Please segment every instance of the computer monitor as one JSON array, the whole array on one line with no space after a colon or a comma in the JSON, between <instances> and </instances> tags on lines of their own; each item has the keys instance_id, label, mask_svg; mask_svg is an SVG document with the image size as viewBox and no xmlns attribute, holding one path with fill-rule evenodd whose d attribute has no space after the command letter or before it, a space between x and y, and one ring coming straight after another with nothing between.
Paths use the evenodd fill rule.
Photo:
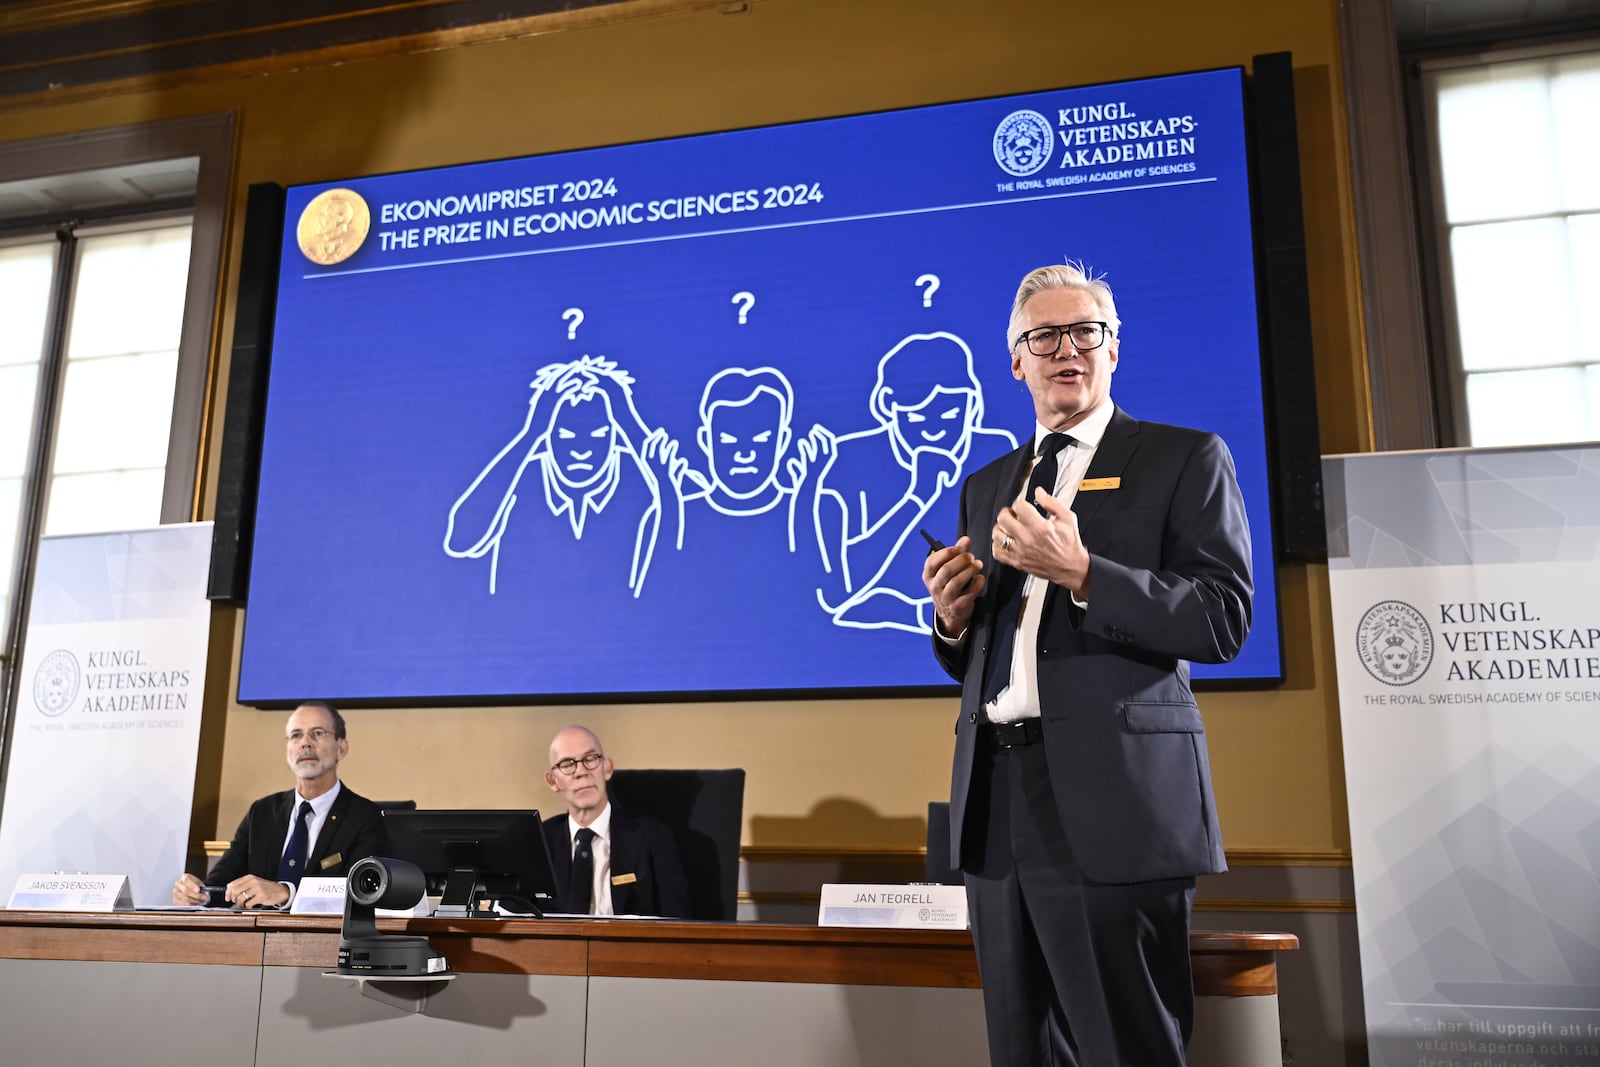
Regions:
<instances>
[{"instance_id":1,"label":"computer monitor","mask_svg":"<svg viewBox=\"0 0 1600 1067\"><path fill-rule=\"evenodd\" d=\"M556 894L555 878L537 810L422 810L390 810L383 813L391 856L416 864L426 875L429 893L441 893L437 915L464 917L488 916L496 913L483 907L485 901L502 904L502 910L540 915L553 904Z\"/></svg>"}]
</instances>

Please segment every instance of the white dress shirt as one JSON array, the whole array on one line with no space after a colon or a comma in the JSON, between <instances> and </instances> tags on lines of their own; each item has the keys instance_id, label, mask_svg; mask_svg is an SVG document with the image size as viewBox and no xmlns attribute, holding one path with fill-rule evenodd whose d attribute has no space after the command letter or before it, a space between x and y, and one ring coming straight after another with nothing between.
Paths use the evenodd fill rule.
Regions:
<instances>
[{"instance_id":1,"label":"white dress shirt","mask_svg":"<svg viewBox=\"0 0 1600 1067\"><path fill-rule=\"evenodd\" d=\"M309 801L313 810L307 821L307 848L306 867L301 876L319 876L312 868L311 857L332 805L342 789L342 785L337 779L332 789ZM280 857L287 852L288 845L303 798L296 792L294 797L289 820L286 825L284 842L280 852ZM281 906L287 908L292 904L297 888L290 883L282 882L290 890L290 900Z\"/></svg>"},{"instance_id":2,"label":"white dress shirt","mask_svg":"<svg viewBox=\"0 0 1600 1067\"><path fill-rule=\"evenodd\" d=\"M1047 589L1035 576L1026 574L1022 592L1023 599L1016 638L1013 644L1010 683L985 709L989 721L1000 723L1040 716L1041 710L1037 682L1037 633ZM1070 507L1113 413L1114 405L1107 398L1069 433L1074 440L1059 453L1056 484L1051 494ZM1033 448L1038 449L1050 432L1041 424L1036 426ZM1027 484L1026 478L1018 493L1018 502ZM1086 603L1073 597L1081 607Z\"/></svg>"}]
</instances>

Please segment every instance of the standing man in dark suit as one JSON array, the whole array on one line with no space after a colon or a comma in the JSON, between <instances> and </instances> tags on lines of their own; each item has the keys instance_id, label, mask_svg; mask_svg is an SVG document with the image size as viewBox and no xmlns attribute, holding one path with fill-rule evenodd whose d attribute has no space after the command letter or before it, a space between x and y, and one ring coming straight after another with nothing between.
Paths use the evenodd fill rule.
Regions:
<instances>
[{"instance_id":1,"label":"standing man in dark suit","mask_svg":"<svg viewBox=\"0 0 1600 1067\"><path fill-rule=\"evenodd\" d=\"M1023 448L973 474L964 484L958 541L927 556L923 574L937 614L933 647L942 666L964 686L956 733L950 814L953 865L963 871L984 991L991 1060L995 1067L1048 1064L1075 1067L1166 1067L1183 1064L1194 1017L1188 932L1196 875L1225 870L1202 720L1190 688L1188 661L1222 662L1238 654L1249 630L1253 589L1248 525L1230 453L1214 434L1137 420L1110 402L1110 383L1119 359L1119 321L1110 288L1078 265L1040 267L1022 280L1007 329L1013 376L1026 383L1034 401L1037 429Z\"/></svg>"},{"instance_id":2,"label":"standing man in dark suit","mask_svg":"<svg viewBox=\"0 0 1600 1067\"><path fill-rule=\"evenodd\" d=\"M225 900L238 906L288 908L302 876L343 877L355 861L385 852L387 845L380 809L339 782L337 767L349 748L343 716L327 702L309 701L297 706L286 724L287 763L298 780L296 789L266 796L252 804L227 850L210 871L207 884L225 886ZM195 905L207 902L203 885L197 877L185 872L174 885L173 903Z\"/></svg>"},{"instance_id":3,"label":"standing man in dark suit","mask_svg":"<svg viewBox=\"0 0 1600 1067\"><path fill-rule=\"evenodd\" d=\"M671 831L659 821L622 810L608 800L606 784L615 770L596 734L580 725L561 729L551 744L546 784L566 801L567 813L545 820L543 827L559 892L555 911L580 914L689 916L688 884Z\"/></svg>"}]
</instances>

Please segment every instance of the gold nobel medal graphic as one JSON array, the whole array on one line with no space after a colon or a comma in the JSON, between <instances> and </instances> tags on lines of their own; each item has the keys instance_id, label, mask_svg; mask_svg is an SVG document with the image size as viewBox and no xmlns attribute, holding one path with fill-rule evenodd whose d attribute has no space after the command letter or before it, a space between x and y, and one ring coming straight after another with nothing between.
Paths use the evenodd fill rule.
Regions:
<instances>
[{"instance_id":1,"label":"gold nobel medal graphic","mask_svg":"<svg viewBox=\"0 0 1600 1067\"><path fill-rule=\"evenodd\" d=\"M343 187L324 191L312 199L301 214L297 228L297 240L302 253L314 263L326 266L344 261L360 249L370 229L370 211L364 199L355 191Z\"/></svg>"}]
</instances>

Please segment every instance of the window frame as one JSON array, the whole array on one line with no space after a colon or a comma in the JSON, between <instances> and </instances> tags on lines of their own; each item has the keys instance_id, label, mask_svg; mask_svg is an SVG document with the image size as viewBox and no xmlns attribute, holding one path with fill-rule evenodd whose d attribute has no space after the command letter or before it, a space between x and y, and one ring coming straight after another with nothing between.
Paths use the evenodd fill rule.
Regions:
<instances>
[{"instance_id":1,"label":"window frame","mask_svg":"<svg viewBox=\"0 0 1600 1067\"><path fill-rule=\"evenodd\" d=\"M1433 388L1439 399L1440 446L1470 447L1471 421L1467 395L1467 374L1462 354L1453 259L1450 246L1451 225L1447 222L1435 97L1428 76L1450 71L1600 52L1600 36L1582 36L1504 48L1456 50L1413 56L1407 87L1407 106L1410 122L1420 264L1424 281L1425 305L1429 334L1435 341L1430 345Z\"/></svg>"},{"instance_id":2,"label":"window frame","mask_svg":"<svg viewBox=\"0 0 1600 1067\"><path fill-rule=\"evenodd\" d=\"M197 163L195 190L190 204L192 231L160 521L165 524L194 521L201 515L212 397L217 375L217 339L220 332L226 234L230 215L237 117L233 111L0 144L0 171L11 181L62 177L132 164L194 158ZM0 783L5 780L18 695L18 674L39 541L42 534L44 497L38 487L30 484L25 493L14 568L11 619L0 619ZM61 385L58 372L42 367L35 413L55 418ZM66 297L57 306L57 319L48 328L47 345L64 332L73 279L60 277L62 253L59 248L54 295ZM29 471L38 479L50 477L52 428L41 448L41 424L34 425ZM40 219L0 231L0 237L36 238L59 228ZM114 209L83 220L85 230L141 214L138 210ZM167 201L144 209L152 218L179 206Z\"/></svg>"}]
</instances>

